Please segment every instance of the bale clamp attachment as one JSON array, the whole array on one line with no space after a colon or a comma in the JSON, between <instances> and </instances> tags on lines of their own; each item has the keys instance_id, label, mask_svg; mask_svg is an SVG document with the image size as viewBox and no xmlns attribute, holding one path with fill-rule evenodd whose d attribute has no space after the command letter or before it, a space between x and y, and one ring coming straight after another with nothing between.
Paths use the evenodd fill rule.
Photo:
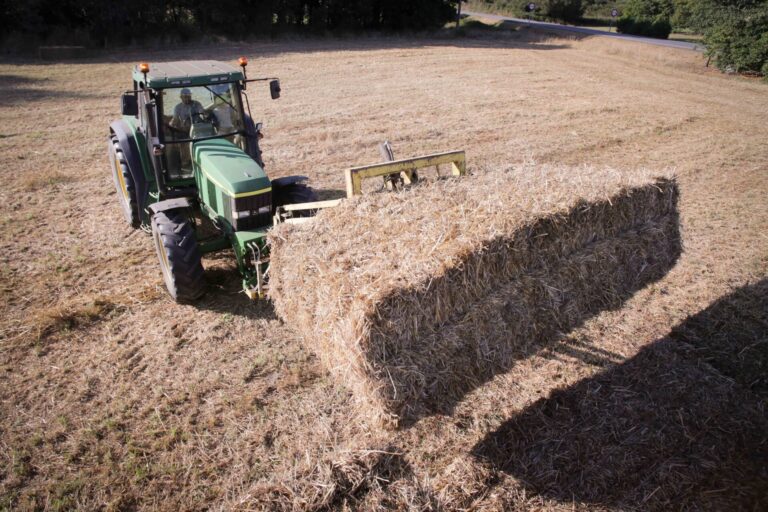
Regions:
<instances>
[{"instance_id":1,"label":"bale clamp attachment","mask_svg":"<svg viewBox=\"0 0 768 512\"><path fill-rule=\"evenodd\" d=\"M357 195L362 195L362 179L384 176L389 188L394 188L397 182L408 185L418 180L418 170L427 167L437 167L439 172L439 166L445 164L451 164L451 173L455 176L466 176L466 160L464 151L453 151L428 155L414 158L398 160L389 160L392 156L391 146L386 142L381 145L381 152L388 161L376 164L350 168L345 171L347 197L350 198Z\"/></svg>"},{"instance_id":2,"label":"bale clamp attachment","mask_svg":"<svg viewBox=\"0 0 768 512\"><path fill-rule=\"evenodd\" d=\"M311 216L301 216L301 212L308 212L312 215L322 209L336 207L341 203L342 199L329 200L283 205L276 208L273 220L274 226L282 223L293 224L298 224L305 223L313 219Z\"/></svg>"},{"instance_id":3,"label":"bale clamp attachment","mask_svg":"<svg viewBox=\"0 0 768 512\"><path fill-rule=\"evenodd\" d=\"M378 177L384 177L386 185L389 190L394 190L405 185L410 185L418 181L418 170L427 167L436 167L440 176L439 165L451 164L451 174L455 176L466 176L466 159L464 150L445 152L407 159L395 160L390 142L386 141L380 145L380 150L385 162L349 168L345 171L347 199L362 194L362 179ZM300 224L309 222L314 214L319 210L338 206L343 199L334 199L313 202L283 205L276 208L273 220L274 225L285 223L292 224Z\"/></svg>"}]
</instances>

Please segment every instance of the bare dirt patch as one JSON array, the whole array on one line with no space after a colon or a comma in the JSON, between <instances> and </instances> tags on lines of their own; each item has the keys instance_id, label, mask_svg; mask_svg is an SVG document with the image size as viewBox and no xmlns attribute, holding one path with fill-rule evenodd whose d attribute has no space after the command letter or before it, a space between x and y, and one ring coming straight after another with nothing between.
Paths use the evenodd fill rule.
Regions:
<instances>
[{"instance_id":1,"label":"bare dirt patch","mask_svg":"<svg viewBox=\"0 0 768 512\"><path fill-rule=\"evenodd\" d=\"M768 274L767 89L764 85L707 72L699 55L605 40L538 40L513 34L462 39L379 39L234 45L151 53L127 52L73 64L0 63L0 291L0 509L188 510L205 508L249 510L343 508L362 509L618 509L719 508L726 503L762 509L766 485L765 393L740 371L756 376L765 366L738 366L745 353L765 365L766 319L757 312L745 320L741 312L768 310L764 280ZM284 98L271 103L266 90L248 88L255 116L265 122L265 157L270 176L306 173L327 196L343 189L343 167L379 161L376 144L387 138L401 157L454 148L466 148L470 169L526 162L675 170L679 177L683 255L667 276L632 296L621 309L602 313L468 393L449 415L432 415L397 433L375 430L354 417L350 394L334 382L267 303L250 304L241 293L230 257L206 258L211 292L196 306L176 306L165 296L150 238L123 225L106 162L106 127L117 114L119 93L129 85L129 67L138 61L207 58L232 61L242 53L251 57L250 75L281 76ZM729 345L750 339L737 352Z\"/></svg>"}]
</instances>

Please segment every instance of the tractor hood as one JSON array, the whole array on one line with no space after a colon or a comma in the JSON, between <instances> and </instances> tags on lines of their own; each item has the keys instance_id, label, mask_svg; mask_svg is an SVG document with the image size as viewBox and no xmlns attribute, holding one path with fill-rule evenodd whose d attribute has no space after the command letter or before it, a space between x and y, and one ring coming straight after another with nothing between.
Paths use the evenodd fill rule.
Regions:
<instances>
[{"instance_id":1,"label":"tractor hood","mask_svg":"<svg viewBox=\"0 0 768 512\"><path fill-rule=\"evenodd\" d=\"M193 159L196 165L205 178L213 183L225 194L233 198L246 197L266 192L271 189L271 183L264 171L254 160L237 146L228 140L224 139L212 139L204 141L193 143Z\"/></svg>"}]
</instances>

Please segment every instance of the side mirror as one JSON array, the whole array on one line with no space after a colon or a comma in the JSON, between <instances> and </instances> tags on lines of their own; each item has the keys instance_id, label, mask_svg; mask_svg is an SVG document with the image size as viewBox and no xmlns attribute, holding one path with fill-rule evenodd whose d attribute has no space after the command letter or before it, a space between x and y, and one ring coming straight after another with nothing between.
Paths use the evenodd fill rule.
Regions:
<instances>
[{"instance_id":1,"label":"side mirror","mask_svg":"<svg viewBox=\"0 0 768 512\"><path fill-rule=\"evenodd\" d=\"M138 117L138 107L137 96L130 94L123 94L121 98L122 110L122 115L131 116Z\"/></svg>"},{"instance_id":2,"label":"side mirror","mask_svg":"<svg viewBox=\"0 0 768 512\"><path fill-rule=\"evenodd\" d=\"M274 99L278 99L280 97L281 89L279 80L271 80L269 86L270 84L270 91L271 97L274 101Z\"/></svg>"}]
</instances>

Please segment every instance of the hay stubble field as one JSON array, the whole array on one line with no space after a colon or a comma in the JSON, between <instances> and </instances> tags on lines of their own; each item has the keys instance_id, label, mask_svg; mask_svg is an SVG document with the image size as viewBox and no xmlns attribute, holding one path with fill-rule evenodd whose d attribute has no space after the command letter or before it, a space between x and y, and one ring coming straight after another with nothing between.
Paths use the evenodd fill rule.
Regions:
<instances>
[{"instance_id":1,"label":"hay stubble field","mask_svg":"<svg viewBox=\"0 0 768 512\"><path fill-rule=\"evenodd\" d=\"M768 227L768 88L762 84L705 70L700 54L594 39L550 39L514 33L465 38L378 38L223 45L167 51L113 53L91 61L52 64L7 61L0 64L0 286L0 508L67 510L313 510L324 509L568 510L761 509L768 499L766 402ZM336 383L267 302L252 304L243 295L229 255L205 259L210 291L198 305L180 307L166 297L150 238L123 225L106 160L106 131L135 62L209 58L233 62L241 53L251 57L250 75L280 76L284 97L273 103L259 86L248 87L254 116L265 123L264 155L270 177L305 173L326 197L339 195L345 166L379 161L377 143L389 139L398 157L465 148L471 172L486 172L514 166L521 172L541 164L670 170L678 173L683 254L666 277L636 293L622 308L601 313L561 337L523 353L511 368L468 393L449 415L431 415L399 431L386 431L354 415L350 391Z\"/></svg>"}]
</instances>

